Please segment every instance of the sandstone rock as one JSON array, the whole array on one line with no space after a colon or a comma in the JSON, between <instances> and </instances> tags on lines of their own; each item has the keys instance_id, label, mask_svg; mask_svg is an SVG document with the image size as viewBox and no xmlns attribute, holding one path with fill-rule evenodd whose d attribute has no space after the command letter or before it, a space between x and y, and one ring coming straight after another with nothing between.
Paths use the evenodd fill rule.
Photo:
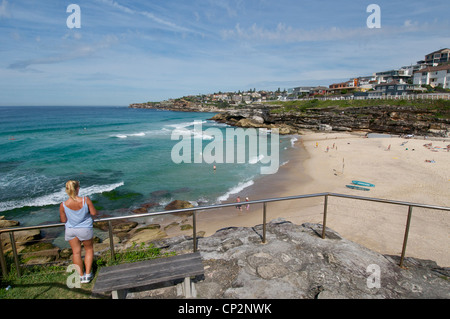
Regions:
<instances>
[{"instance_id":1,"label":"sandstone rock","mask_svg":"<svg viewBox=\"0 0 450 319\"><path fill-rule=\"evenodd\" d=\"M38 230L28 230L18 231L14 233L14 238L17 248L18 252L19 251L24 248L22 247L21 247L37 240L41 238L41 234L40 230L36 229ZM1 238L2 240L4 252L10 251L11 249L10 237L8 233L3 233Z\"/></svg>"},{"instance_id":2,"label":"sandstone rock","mask_svg":"<svg viewBox=\"0 0 450 319\"><path fill-rule=\"evenodd\" d=\"M168 230L174 227L179 225L179 223L175 222L173 222L169 224L164 227L164 230Z\"/></svg>"},{"instance_id":3,"label":"sandstone rock","mask_svg":"<svg viewBox=\"0 0 450 319\"><path fill-rule=\"evenodd\" d=\"M54 261L59 259L59 254L60 250L58 247L54 246L50 243L38 243L29 246L21 250L21 257L24 264L29 265L43 264Z\"/></svg>"},{"instance_id":4,"label":"sandstone rock","mask_svg":"<svg viewBox=\"0 0 450 319\"><path fill-rule=\"evenodd\" d=\"M133 243L134 242L138 244L151 242L151 241L162 238L167 237L167 234L163 231L159 229L143 229L138 232L134 233L128 240L127 242L129 243Z\"/></svg>"},{"instance_id":5,"label":"sandstone rock","mask_svg":"<svg viewBox=\"0 0 450 319\"><path fill-rule=\"evenodd\" d=\"M139 223L131 221L129 222L124 222L113 225L113 231L116 232L127 232L139 225L137 224Z\"/></svg>"},{"instance_id":6,"label":"sandstone rock","mask_svg":"<svg viewBox=\"0 0 450 319\"><path fill-rule=\"evenodd\" d=\"M0 228L9 228L17 226L18 226L21 224L17 221L12 220L8 220L4 219L4 215L3 217L2 215L3 219L0 219Z\"/></svg>"},{"instance_id":7,"label":"sandstone rock","mask_svg":"<svg viewBox=\"0 0 450 319\"><path fill-rule=\"evenodd\" d=\"M229 110L216 115L211 119L218 122L245 127L282 127L280 134L296 134L299 129L330 131L342 131L365 130L372 132L379 132L397 134L431 135L441 137L450 136L450 121L449 117L439 118L436 114L436 110L428 110L410 106L393 106L380 104L379 106L361 107L349 107L344 109L337 107L310 108L303 111L283 112L272 112L266 107L249 109Z\"/></svg>"},{"instance_id":8,"label":"sandstone rock","mask_svg":"<svg viewBox=\"0 0 450 319\"><path fill-rule=\"evenodd\" d=\"M149 203L145 203L140 206L147 209L152 208L160 205L158 204L160 203L155 202L147 202Z\"/></svg>"},{"instance_id":9,"label":"sandstone rock","mask_svg":"<svg viewBox=\"0 0 450 319\"><path fill-rule=\"evenodd\" d=\"M175 210L180 209L191 208L195 207L189 202L187 201L177 200L172 201L172 202L165 206L165 210Z\"/></svg>"},{"instance_id":10,"label":"sandstone rock","mask_svg":"<svg viewBox=\"0 0 450 319\"><path fill-rule=\"evenodd\" d=\"M318 224L295 225L280 218L267 224L267 244L261 244L262 224L254 227L225 228L208 237L198 239L198 249L201 254L205 268L205 278L196 283L197 298L280 299L377 299L440 298L448 299L450 295L450 285L448 281L450 269L440 267L431 261L425 261L407 257L404 262L408 269L398 267L399 257L382 255L341 237L337 232L327 228L327 239L321 239L322 226ZM171 251L188 251L192 249L192 242L185 237L159 240L158 246ZM377 265L381 272L381 286L377 288L368 286L368 279L373 273L367 270L369 265ZM175 292L173 296L165 295L166 298L176 298Z\"/></svg>"},{"instance_id":11,"label":"sandstone rock","mask_svg":"<svg viewBox=\"0 0 450 319\"><path fill-rule=\"evenodd\" d=\"M94 243L94 251L95 253L99 253L103 251L111 249L110 248L110 239L111 238L107 237L102 242ZM113 244L116 245L120 243L121 241L120 237L118 236L113 236Z\"/></svg>"},{"instance_id":12,"label":"sandstone rock","mask_svg":"<svg viewBox=\"0 0 450 319\"><path fill-rule=\"evenodd\" d=\"M165 210L176 210L181 209L192 208L194 207L190 202L181 200L175 200L165 206ZM188 211L186 212L184 212L176 213L177 216L191 216L192 214L192 212Z\"/></svg>"},{"instance_id":13,"label":"sandstone rock","mask_svg":"<svg viewBox=\"0 0 450 319\"><path fill-rule=\"evenodd\" d=\"M146 214L148 211L146 207L142 207L132 210L133 213L138 214Z\"/></svg>"},{"instance_id":14,"label":"sandstone rock","mask_svg":"<svg viewBox=\"0 0 450 319\"><path fill-rule=\"evenodd\" d=\"M189 230L193 229L193 226L189 224L184 224L186 225L180 225L180 230L183 231Z\"/></svg>"},{"instance_id":15,"label":"sandstone rock","mask_svg":"<svg viewBox=\"0 0 450 319\"><path fill-rule=\"evenodd\" d=\"M112 230L115 232L125 232L129 231L134 228L138 225L138 223L133 221L113 220L112 222L111 220ZM95 222L93 227L104 231L108 231L109 227L108 224L110 224L106 221L102 221L104 222Z\"/></svg>"}]
</instances>

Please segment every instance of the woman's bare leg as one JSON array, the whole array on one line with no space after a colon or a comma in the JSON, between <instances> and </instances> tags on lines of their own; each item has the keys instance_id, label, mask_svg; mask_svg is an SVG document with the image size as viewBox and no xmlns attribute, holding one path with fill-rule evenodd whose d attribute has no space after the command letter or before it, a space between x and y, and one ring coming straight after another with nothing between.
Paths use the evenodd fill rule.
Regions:
<instances>
[{"instance_id":1,"label":"woman's bare leg","mask_svg":"<svg viewBox=\"0 0 450 319\"><path fill-rule=\"evenodd\" d=\"M74 264L79 267L78 270L78 271L81 277L82 276L84 275L83 270L83 261L81 255L81 243L78 238L75 238L71 240L70 239L69 243L72 249L72 256L73 264Z\"/></svg>"},{"instance_id":2,"label":"woman's bare leg","mask_svg":"<svg viewBox=\"0 0 450 319\"><path fill-rule=\"evenodd\" d=\"M92 270L92 266L94 257L93 240L91 239L92 240L83 241L83 243L85 250L85 260L84 262L85 266L86 274L90 274Z\"/></svg>"}]
</instances>

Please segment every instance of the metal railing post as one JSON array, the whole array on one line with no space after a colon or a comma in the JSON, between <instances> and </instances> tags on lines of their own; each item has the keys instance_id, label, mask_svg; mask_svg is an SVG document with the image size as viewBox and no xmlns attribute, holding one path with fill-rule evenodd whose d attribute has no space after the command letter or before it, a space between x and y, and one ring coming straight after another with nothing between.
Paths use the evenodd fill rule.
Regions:
<instances>
[{"instance_id":1,"label":"metal railing post","mask_svg":"<svg viewBox=\"0 0 450 319\"><path fill-rule=\"evenodd\" d=\"M4 254L3 249L3 244L1 238L2 233L1 235L0 233L0 262L3 276L6 277L8 275L8 271Z\"/></svg>"},{"instance_id":2,"label":"metal railing post","mask_svg":"<svg viewBox=\"0 0 450 319\"><path fill-rule=\"evenodd\" d=\"M325 195L324 206L323 226L322 235L322 239L325 239L326 233L326 224L327 214L328 200L328 196L330 195Z\"/></svg>"},{"instance_id":3,"label":"metal railing post","mask_svg":"<svg viewBox=\"0 0 450 319\"><path fill-rule=\"evenodd\" d=\"M266 241L266 216L267 208L267 204L265 201L263 204L263 237L262 241L265 245Z\"/></svg>"},{"instance_id":4,"label":"metal railing post","mask_svg":"<svg viewBox=\"0 0 450 319\"><path fill-rule=\"evenodd\" d=\"M193 252L197 252L197 244L196 227L196 211L194 211L193 214Z\"/></svg>"},{"instance_id":5,"label":"metal railing post","mask_svg":"<svg viewBox=\"0 0 450 319\"><path fill-rule=\"evenodd\" d=\"M11 247L13 252L14 259L16 267L17 275L20 279L21 276L19 260L18 258L16 246L14 235L14 232L10 232Z\"/></svg>"},{"instance_id":6,"label":"metal railing post","mask_svg":"<svg viewBox=\"0 0 450 319\"><path fill-rule=\"evenodd\" d=\"M407 221L405 231L403 244L399 267L403 267L403 263L405 255L408 237L409 233L411 219L413 206L409 206L408 213Z\"/></svg>"},{"instance_id":7,"label":"metal railing post","mask_svg":"<svg viewBox=\"0 0 450 319\"><path fill-rule=\"evenodd\" d=\"M111 221L108 221L108 229L109 233L110 247L111 259L113 260L115 259L114 244L113 234L112 229L112 225Z\"/></svg>"}]
</instances>

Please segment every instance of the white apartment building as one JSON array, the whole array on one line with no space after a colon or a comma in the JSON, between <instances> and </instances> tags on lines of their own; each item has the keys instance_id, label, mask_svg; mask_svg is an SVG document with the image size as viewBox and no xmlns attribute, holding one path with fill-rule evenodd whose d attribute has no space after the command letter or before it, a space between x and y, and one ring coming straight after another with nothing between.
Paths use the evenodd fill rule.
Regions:
<instances>
[{"instance_id":1,"label":"white apartment building","mask_svg":"<svg viewBox=\"0 0 450 319\"><path fill-rule=\"evenodd\" d=\"M414 85L429 85L433 87L441 86L443 88L450 89L450 64L446 65L442 65L433 67L428 67L424 69L418 71L414 73Z\"/></svg>"}]
</instances>

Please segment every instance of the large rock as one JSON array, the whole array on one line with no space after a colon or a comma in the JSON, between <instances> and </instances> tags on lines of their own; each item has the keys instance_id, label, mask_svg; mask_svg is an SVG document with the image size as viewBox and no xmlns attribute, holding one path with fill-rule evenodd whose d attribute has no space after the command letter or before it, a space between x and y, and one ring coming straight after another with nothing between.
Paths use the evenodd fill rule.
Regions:
<instances>
[{"instance_id":1,"label":"large rock","mask_svg":"<svg viewBox=\"0 0 450 319\"><path fill-rule=\"evenodd\" d=\"M158 228L150 227L151 228L147 228L143 227L145 228L138 229L133 233L127 241L128 244L131 245L135 243L139 245L142 243L148 243L153 241L159 239L167 237L167 233Z\"/></svg>"},{"instance_id":2,"label":"large rock","mask_svg":"<svg viewBox=\"0 0 450 319\"><path fill-rule=\"evenodd\" d=\"M181 200L175 200L165 206L165 210L169 211L170 210L174 210L191 208L195 207L190 203L191 202ZM177 216L188 216L192 215L192 212L191 211L188 211L184 212L176 213Z\"/></svg>"},{"instance_id":3,"label":"large rock","mask_svg":"<svg viewBox=\"0 0 450 319\"><path fill-rule=\"evenodd\" d=\"M17 226L21 225L19 221L9 220L5 219L5 216L0 216L0 228L9 228Z\"/></svg>"},{"instance_id":4,"label":"large rock","mask_svg":"<svg viewBox=\"0 0 450 319\"><path fill-rule=\"evenodd\" d=\"M383 105L381 101L379 106L361 107L350 107L344 108L336 106L311 108L302 110L296 109L289 111L272 112L266 107L248 109L228 110L214 116L210 120L243 127L280 127L280 134L295 134L302 129L325 131L345 131L360 130L398 134L430 135L434 136L445 137L450 135L450 125L449 112L444 110L440 116L436 114L436 110L410 106L399 106Z\"/></svg>"},{"instance_id":5,"label":"large rock","mask_svg":"<svg viewBox=\"0 0 450 319\"><path fill-rule=\"evenodd\" d=\"M21 250L21 254L22 262L27 265L46 264L44 263L52 262L60 258L60 254L59 256L60 249L50 243L40 242L42 243L36 243L28 246Z\"/></svg>"},{"instance_id":6,"label":"large rock","mask_svg":"<svg viewBox=\"0 0 450 319\"><path fill-rule=\"evenodd\" d=\"M113 232L127 232L134 228L139 225L138 224L138 223L133 221L113 220L111 223ZM109 227L109 222L107 221L100 221L94 223L94 228L96 228L104 231L108 231Z\"/></svg>"},{"instance_id":7,"label":"large rock","mask_svg":"<svg viewBox=\"0 0 450 319\"><path fill-rule=\"evenodd\" d=\"M406 270L399 267L399 257L383 255L343 238L336 232L327 228L326 239L321 239L322 225L310 224L297 225L278 219L267 224L267 244L261 244L262 225L252 227L228 228L220 230L210 237L198 238L198 249L201 253L205 270L204 279L195 283L197 298L278 299L403 299L414 298L419 299L450 298L450 284L448 280L450 269L440 267L433 262L409 258L405 259ZM167 251L177 251L181 252L192 251L192 241L185 237L180 237L178 242L173 238L167 243L159 242L158 247L167 247ZM165 298L176 298L176 293L172 291L172 296L165 291ZM135 295L135 298L143 298L143 295ZM157 296L158 292L154 291L151 296Z\"/></svg>"},{"instance_id":8,"label":"large rock","mask_svg":"<svg viewBox=\"0 0 450 319\"><path fill-rule=\"evenodd\" d=\"M41 238L41 232L38 228L34 230L26 230L14 232L14 238L17 248L19 252L23 249L23 246L31 244L31 243L35 243L37 240ZM3 244L3 248L4 252L12 251L11 250L11 243L9 233L2 233L1 235L1 239Z\"/></svg>"}]
</instances>

